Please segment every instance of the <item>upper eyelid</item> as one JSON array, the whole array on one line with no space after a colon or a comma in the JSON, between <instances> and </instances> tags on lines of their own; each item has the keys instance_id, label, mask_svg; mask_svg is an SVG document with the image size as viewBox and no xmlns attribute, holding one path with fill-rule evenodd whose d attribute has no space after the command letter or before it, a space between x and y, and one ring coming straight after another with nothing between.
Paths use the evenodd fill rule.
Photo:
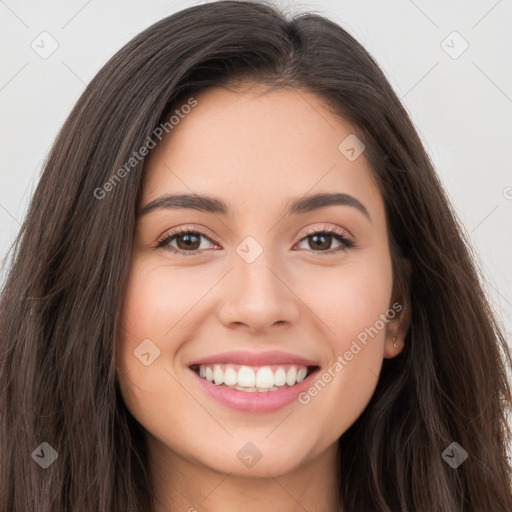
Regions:
<instances>
[{"instance_id":1,"label":"upper eyelid","mask_svg":"<svg viewBox=\"0 0 512 512\"><path fill-rule=\"evenodd\" d=\"M301 240L307 236L314 234L318 232L325 232L336 235L345 237L346 238L352 240L353 236L346 231L345 229L337 227L331 227L324 226L322 227L316 227L310 228L303 234L299 240Z\"/></svg>"},{"instance_id":2,"label":"upper eyelid","mask_svg":"<svg viewBox=\"0 0 512 512\"><path fill-rule=\"evenodd\" d=\"M192 226L178 227L174 229L167 230L161 235L158 238L159 241L164 240L164 239L178 235L182 233L194 232L198 232L200 235L205 237L209 239L213 242L213 237L203 231L208 231L207 229L202 227L198 227L191 225Z\"/></svg>"}]
</instances>

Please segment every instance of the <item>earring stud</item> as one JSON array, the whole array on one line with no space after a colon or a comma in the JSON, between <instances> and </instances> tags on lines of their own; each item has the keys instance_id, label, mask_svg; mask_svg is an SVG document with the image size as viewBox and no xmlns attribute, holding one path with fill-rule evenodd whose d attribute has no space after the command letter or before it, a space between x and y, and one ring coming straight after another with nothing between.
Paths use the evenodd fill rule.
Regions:
<instances>
[{"instance_id":1,"label":"earring stud","mask_svg":"<svg viewBox=\"0 0 512 512\"><path fill-rule=\"evenodd\" d=\"M392 342L393 340L393 345L396 349L397 348L400 346L396 343L396 339L398 338L394 337L393 336Z\"/></svg>"}]
</instances>

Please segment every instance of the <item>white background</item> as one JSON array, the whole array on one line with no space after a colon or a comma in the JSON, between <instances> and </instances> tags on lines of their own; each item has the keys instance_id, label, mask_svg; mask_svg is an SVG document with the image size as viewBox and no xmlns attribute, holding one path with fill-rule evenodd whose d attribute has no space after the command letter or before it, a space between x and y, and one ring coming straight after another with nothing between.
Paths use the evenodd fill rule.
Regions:
<instances>
[{"instance_id":1,"label":"white background","mask_svg":"<svg viewBox=\"0 0 512 512\"><path fill-rule=\"evenodd\" d=\"M311 2L281 2L277 4L293 12L312 10L326 15L353 34L376 59L409 112L432 159L471 241L491 300L511 340L512 224L512 0L449 1L401 0L354 0ZM0 0L0 42L2 49L0 73L0 258L4 257L19 228L53 139L85 86L109 58L135 35L156 21L186 7L203 2L194 1L90 0L30 1ZM45 60L30 47L44 30L58 42L58 49ZM450 45L452 53L462 50L463 40L451 35L455 30L470 46L457 58L453 58L443 49Z\"/></svg>"}]
</instances>

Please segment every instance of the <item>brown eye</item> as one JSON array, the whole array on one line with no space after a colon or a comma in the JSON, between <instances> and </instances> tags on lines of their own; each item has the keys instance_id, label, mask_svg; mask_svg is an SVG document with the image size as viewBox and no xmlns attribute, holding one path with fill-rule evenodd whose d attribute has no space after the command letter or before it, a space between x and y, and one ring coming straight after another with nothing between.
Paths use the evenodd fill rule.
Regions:
<instances>
[{"instance_id":1,"label":"brown eye","mask_svg":"<svg viewBox=\"0 0 512 512\"><path fill-rule=\"evenodd\" d=\"M189 233L182 233L184 234L175 235L174 238L176 239L177 245L180 250L185 250L190 249L195 250L199 248L200 244L200 234L199 236L195 234Z\"/></svg>"},{"instance_id":2,"label":"brown eye","mask_svg":"<svg viewBox=\"0 0 512 512\"><path fill-rule=\"evenodd\" d=\"M356 245L342 233L335 228L329 230L325 229L311 232L301 239L300 243L306 242L308 247L304 248L316 254L314 255L331 255L338 252L347 250ZM338 244L336 247L332 249L333 238Z\"/></svg>"},{"instance_id":3,"label":"brown eye","mask_svg":"<svg viewBox=\"0 0 512 512\"><path fill-rule=\"evenodd\" d=\"M310 247L314 249L325 250L329 249L332 242L332 235L320 234L314 234L307 237L310 243Z\"/></svg>"},{"instance_id":4,"label":"brown eye","mask_svg":"<svg viewBox=\"0 0 512 512\"><path fill-rule=\"evenodd\" d=\"M209 241L213 246L213 242L207 236L200 232L192 229L182 229L166 235L157 244L156 248L162 248L170 252L185 255L194 255L200 253L204 249L208 249L208 247L200 249L202 239Z\"/></svg>"}]
</instances>

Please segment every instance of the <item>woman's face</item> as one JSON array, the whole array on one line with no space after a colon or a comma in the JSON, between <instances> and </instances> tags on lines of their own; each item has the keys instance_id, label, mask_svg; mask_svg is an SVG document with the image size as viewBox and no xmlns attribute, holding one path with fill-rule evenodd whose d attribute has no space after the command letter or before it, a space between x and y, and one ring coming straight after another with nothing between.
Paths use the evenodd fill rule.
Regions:
<instances>
[{"instance_id":1,"label":"woman's face","mask_svg":"<svg viewBox=\"0 0 512 512\"><path fill-rule=\"evenodd\" d=\"M120 385L127 408L147 431L151 450L168 463L187 462L219 472L254 476L281 475L324 457L333 460L337 440L362 413L375 390L383 359L399 354L391 339L396 334L400 306L392 301L392 272L383 200L373 179L362 147L357 145L353 128L328 111L320 98L305 91L281 90L264 94L257 88L236 92L214 87L196 96L197 106L183 110L167 139L151 152L144 181L141 209L152 204L139 216L124 301L116 357ZM307 201L308 196L338 193L337 200ZM179 204L156 200L172 195L192 196ZM207 207L198 201L203 195L211 199Z\"/></svg>"}]
</instances>

